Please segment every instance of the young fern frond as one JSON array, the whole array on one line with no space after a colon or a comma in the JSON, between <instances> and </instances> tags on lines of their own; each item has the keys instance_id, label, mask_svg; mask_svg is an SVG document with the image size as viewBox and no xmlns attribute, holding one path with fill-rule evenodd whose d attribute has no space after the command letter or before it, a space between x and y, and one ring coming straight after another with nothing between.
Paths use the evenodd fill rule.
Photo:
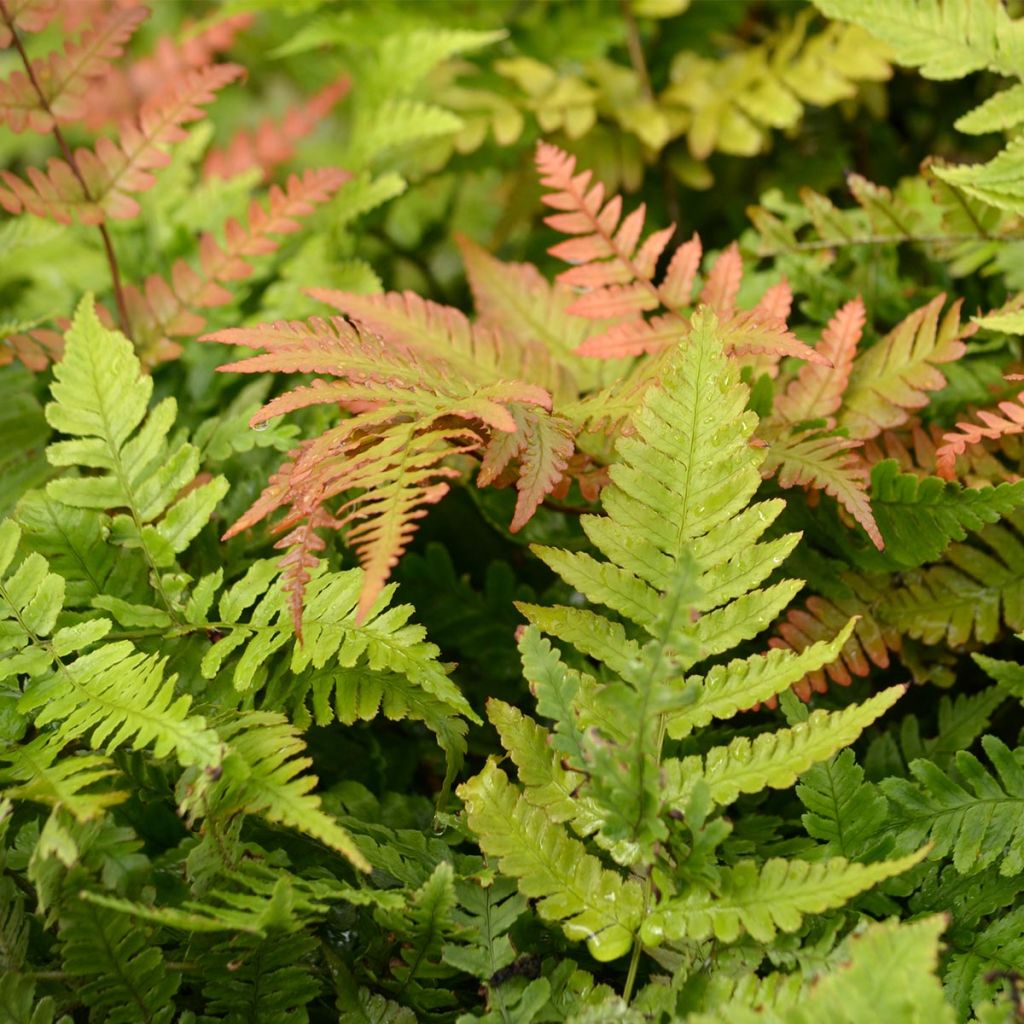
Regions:
<instances>
[{"instance_id":1,"label":"young fern frond","mask_svg":"<svg viewBox=\"0 0 1024 1024\"><path fill-rule=\"evenodd\" d=\"M384 319L369 318L371 327L388 332L377 338L340 317L226 330L208 336L213 340L265 349L266 353L226 366L222 370L312 372L333 376L284 395L268 404L254 420L258 422L312 404L341 403L354 411L338 425L295 451L254 505L229 531L229 537L282 508L286 515L273 529L286 535L276 545L287 550L287 582L294 596L293 613L298 623L303 591L321 545L314 528L329 525L343 530L365 569L365 583L359 606L359 619L367 614L429 504L440 501L459 472L445 461L455 454L479 453L484 461L479 483L494 479L513 459L519 462L519 501L513 527L521 527L562 475L575 442L568 421L551 413L551 394L545 388L511 376L503 342L498 335L472 330L461 314L421 302L412 308L424 318L411 317L386 295L378 302ZM327 511L329 501L352 493L333 514ZM368 301L362 315L377 307Z\"/></svg>"},{"instance_id":2,"label":"young fern frond","mask_svg":"<svg viewBox=\"0 0 1024 1024\"><path fill-rule=\"evenodd\" d=\"M791 434L769 440L764 469L765 474L774 476L783 489L797 486L812 487L834 497L865 530L875 547L881 550L885 548L885 542L877 524L867 490L869 472L858 451L862 443L840 435L812 431L805 434Z\"/></svg>"},{"instance_id":3,"label":"young fern frond","mask_svg":"<svg viewBox=\"0 0 1024 1024\"><path fill-rule=\"evenodd\" d=\"M958 422L955 430L943 434L943 443L937 451L936 468L938 475L948 480L954 480L957 458L965 454L969 447L980 444L982 440L993 440L1024 432L1024 391L1014 399L999 402L995 410L981 410L976 414L981 423Z\"/></svg>"},{"instance_id":4,"label":"young fern frond","mask_svg":"<svg viewBox=\"0 0 1024 1024\"><path fill-rule=\"evenodd\" d=\"M978 330L975 324L961 325L959 315L963 300L956 301L939 321L945 295L940 294L926 305L912 312L886 336L864 351L855 359L838 417L838 425L846 429L851 438L861 440L875 437L883 431L907 423L911 412L928 404L928 393L946 387L947 379L937 367L960 359L966 350L962 340Z\"/></svg>"},{"instance_id":5,"label":"young fern frond","mask_svg":"<svg viewBox=\"0 0 1024 1024\"><path fill-rule=\"evenodd\" d=\"M617 358L670 348L688 328L687 314L692 305L692 292L701 258L701 241L695 236L675 251L659 285L655 280L656 267L674 232L675 225L657 231L640 244L646 212L643 205L621 219L622 199L617 195L605 202L605 189L600 183L590 186L591 172L575 173L576 159L551 144L539 143L536 159L542 185L550 190L542 200L560 212L546 218L546 224L573 237L550 248L552 254L576 265L561 274L559 281L585 289L568 311L589 319L620 321L583 341L578 353L605 358ZM700 299L718 314L726 346L739 354L795 355L813 362L827 362L826 358L796 339L777 314L774 298L749 312L737 312L735 305L742 269L738 251L734 246L721 255L704 284ZM664 308L665 312L646 320L642 314Z\"/></svg>"},{"instance_id":6,"label":"young fern frond","mask_svg":"<svg viewBox=\"0 0 1024 1024\"><path fill-rule=\"evenodd\" d=\"M168 397L147 413L153 380L144 374L130 342L122 335L102 326L89 299L79 306L67 335L64 357L54 370L53 401L45 408L49 424L71 438L49 445L46 456L52 465L83 467L101 471L91 476L63 477L48 484L47 495L71 507L104 511L127 509L113 516L110 529L116 542L142 548L153 570L170 566L208 521L216 505L227 492L227 481L221 476L179 495L192 483L199 470L199 451L187 441L171 447L167 439L176 417L176 401Z\"/></svg>"},{"instance_id":7,"label":"young fern frond","mask_svg":"<svg viewBox=\"0 0 1024 1024\"><path fill-rule=\"evenodd\" d=\"M254 168L261 169L266 180L278 166L292 160L297 143L314 132L318 126L347 94L351 83L350 77L344 75L326 86L307 100L289 108L283 118L274 117L263 119L252 131L238 130L224 148L211 148L205 155L202 168L204 177L218 177L228 179Z\"/></svg>"}]
</instances>

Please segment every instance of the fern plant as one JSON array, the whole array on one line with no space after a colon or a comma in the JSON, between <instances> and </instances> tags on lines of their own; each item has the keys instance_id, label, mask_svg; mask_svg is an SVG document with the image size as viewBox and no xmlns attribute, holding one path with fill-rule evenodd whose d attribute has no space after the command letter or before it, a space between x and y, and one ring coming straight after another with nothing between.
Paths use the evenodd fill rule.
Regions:
<instances>
[{"instance_id":1,"label":"fern plant","mask_svg":"<svg viewBox=\"0 0 1024 1024\"><path fill-rule=\"evenodd\" d=\"M759 483L757 450L748 446L757 418L744 410L747 393L723 351L727 335L710 309L694 313L687 339L631 422L633 433L621 440L602 500L606 515L584 519L584 530L603 557L542 547L536 552L585 599L588 607L521 605L531 625L520 641L524 671L551 732L508 705L493 702L488 712L523 783L520 789L494 761L459 790L482 848L571 939L586 940L593 957L611 961L634 950L622 998L632 998L642 948L679 950L714 936L727 944L745 933L762 942L799 927L805 915L837 906L916 862L921 855L867 864L778 858L718 860L730 828L716 810L733 804L741 794L791 786L799 774L850 742L901 695L898 687L839 713L815 712L803 725L707 748L705 753L673 757L671 742L783 691L810 669L834 659L853 623L831 643L818 643L801 654L776 651L693 670L761 632L801 585L787 579L761 586L798 538L760 539L782 502L751 502ZM588 838L621 868L612 869L586 847ZM541 636L546 633L578 653L570 657Z\"/></svg>"}]
</instances>

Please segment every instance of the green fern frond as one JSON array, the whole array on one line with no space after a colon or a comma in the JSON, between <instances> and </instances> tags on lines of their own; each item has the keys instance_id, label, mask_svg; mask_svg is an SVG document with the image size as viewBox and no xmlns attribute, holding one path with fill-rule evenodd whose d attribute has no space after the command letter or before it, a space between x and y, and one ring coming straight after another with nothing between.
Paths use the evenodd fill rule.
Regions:
<instances>
[{"instance_id":1,"label":"green fern frond","mask_svg":"<svg viewBox=\"0 0 1024 1024\"><path fill-rule=\"evenodd\" d=\"M1018 663L994 658L976 653L971 657L998 685L1001 689L1020 701L1024 702L1024 667Z\"/></svg>"},{"instance_id":2,"label":"green fern frond","mask_svg":"<svg viewBox=\"0 0 1024 1024\"><path fill-rule=\"evenodd\" d=\"M453 868L449 861L441 861L435 868L428 879L412 894L407 906L392 918L392 925L405 936L398 960L392 967L392 972L404 991L414 992L420 988L419 978L434 979L445 976L447 969L441 962L441 953L444 942L451 934L454 922L453 915L456 903Z\"/></svg>"},{"instance_id":3,"label":"green fern frond","mask_svg":"<svg viewBox=\"0 0 1024 1024\"><path fill-rule=\"evenodd\" d=\"M226 1024L301 1024L308 1019L304 1007L318 995L320 986L313 974L311 961L317 945L310 936L299 934L260 939L244 935L202 952L202 962L208 964L203 991L207 1012L215 1015Z\"/></svg>"},{"instance_id":4,"label":"green fern frond","mask_svg":"<svg viewBox=\"0 0 1024 1024\"><path fill-rule=\"evenodd\" d=\"M832 640L814 642L798 653L791 650L776 649L744 659L735 659L725 664L712 667L704 677L691 676L688 681L693 689L692 699L683 709L671 711L667 718L669 736L680 738L716 719L729 719L740 711L766 701L790 688L809 673L817 671L834 661L852 636L856 621L852 618Z\"/></svg>"},{"instance_id":5,"label":"green fern frond","mask_svg":"<svg viewBox=\"0 0 1024 1024\"><path fill-rule=\"evenodd\" d=\"M1024 510L1007 513L999 522L986 526L967 542L952 544L939 563L906 573L901 584L883 596L878 608L879 617L910 637L932 644L942 641L956 648L974 639L985 644L1000 635L1004 626L1014 631L1024 630L1024 605L1020 600L1021 580L1024 575Z\"/></svg>"},{"instance_id":6,"label":"green fern frond","mask_svg":"<svg viewBox=\"0 0 1024 1024\"><path fill-rule=\"evenodd\" d=\"M261 677L264 664L279 650L291 645L290 671L298 675L311 669L314 706L319 721L329 720L328 707L331 688L336 688L336 715L347 722L366 717L371 707L380 705L379 688L397 676L406 682L396 686L393 700L416 706L416 688L425 695L423 713L436 710L437 705L475 721L479 720L439 660L439 648L427 641L425 628L409 621L414 611L410 605L389 605L396 586L388 585L359 619L359 600L364 591L364 571L357 569L319 575L308 584L303 618L305 642L298 644L286 596L272 584L279 574L273 560L260 560L252 564L244 577L224 590L218 602L219 620L205 624L228 633L205 653L200 670L207 679L216 678L229 658L241 652L231 676L235 690L251 689ZM196 620L201 622L208 609L197 609Z\"/></svg>"},{"instance_id":7,"label":"green fern frond","mask_svg":"<svg viewBox=\"0 0 1024 1024\"><path fill-rule=\"evenodd\" d=\"M864 781L864 771L856 762L853 752L847 749L828 761L815 765L802 775L795 791L806 809L801 819L809 835L823 843L823 851L840 855L848 859L859 858L867 852L869 845L883 828L887 814L887 803L877 787Z\"/></svg>"},{"instance_id":8,"label":"green fern frond","mask_svg":"<svg viewBox=\"0 0 1024 1024\"><path fill-rule=\"evenodd\" d=\"M891 828L906 846L915 846L927 838L933 845L934 859L950 857L956 870L965 874L975 873L998 861L1000 874L1008 877L1024 871L1024 769L1014 752L993 735L982 738L982 745L995 771L991 773L975 755L963 750L956 755L952 772L944 772L928 760L915 760L909 767L914 780L895 778L885 779L880 785L893 807L889 817Z\"/></svg>"},{"instance_id":9,"label":"green fern frond","mask_svg":"<svg viewBox=\"0 0 1024 1024\"><path fill-rule=\"evenodd\" d=\"M517 890L513 879L498 879L488 886L473 881L456 882L458 905L452 917L456 926L458 942L446 942L441 954L446 963L486 983L516 960L516 951L508 935L509 930L527 910L527 901Z\"/></svg>"},{"instance_id":10,"label":"green fern frond","mask_svg":"<svg viewBox=\"0 0 1024 1024\"><path fill-rule=\"evenodd\" d=\"M641 931L642 940L651 945L688 939L702 939L714 936L726 942L735 941L744 931L759 942L770 942L780 931L796 931L805 915L841 906L853 897L886 879L902 873L920 861L926 853L926 849L900 859L869 864L850 863L841 858L820 862L773 859L760 866L752 861L743 861L721 872L721 881L709 890L697 889L687 895L666 900L645 919Z\"/></svg>"},{"instance_id":11,"label":"green fern frond","mask_svg":"<svg viewBox=\"0 0 1024 1024\"><path fill-rule=\"evenodd\" d=\"M167 970L160 947L152 943L146 932L134 926L128 917L81 900L69 906L62 914L60 932L64 970L76 981L78 996L96 1016L111 1024L170 1024L175 1014L172 999L181 982L181 975Z\"/></svg>"},{"instance_id":12,"label":"green fern frond","mask_svg":"<svg viewBox=\"0 0 1024 1024\"><path fill-rule=\"evenodd\" d=\"M147 921L165 928L200 934L230 932L264 938L275 933L296 931L311 919L321 917L327 910L331 899L342 898L344 891L340 886L319 880L309 881L266 865L250 863L241 871L227 871L197 898L188 898L176 905L157 905L85 889L81 894L82 900L132 919Z\"/></svg>"},{"instance_id":13,"label":"green fern frond","mask_svg":"<svg viewBox=\"0 0 1024 1024\"><path fill-rule=\"evenodd\" d=\"M64 582L37 552L29 554L12 574L2 577L13 559L22 532L10 519L0 524L0 679L20 672L31 677L17 706L22 713L34 713L37 727L59 722L57 733L61 745L85 736L95 749L113 750L126 745L136 749L151 747L160 758L173 752L183 765L202 765L212 772L220 762L221 744L200 716L189 715L190 697L175 695L175 677L164 678L165 658L141 653L127 640L97 645L112 628L108 619L94 619L54 630L63 606Z\"/></svg>"},{"instance_id":14,"label":"green fern frond","mask_svg":"<svg viewBox=\"0 0 1024 1024\"><path fill-rule=\"evenodd\" d=\"M920 477L910 473L901 473L897 461L886 459L872 467L871 490L872 508L886 544L884 553L870 554L870 561L860 565L866 570L907 569L938 560L952 541L963 541L969 532L975 532L1020 508L1024 503L1024 482L1002 484L981 488L969 488L935 477Z\"/></svg>"},{"instance_id":15,"label":"green fern frond","mask_svg":"<svg viewBox=\"0 0 1024 1024\"><path fill-rule=\"evenodd\" d=\"M702 758L695 755L682 760L668 759L663 766L666 777L665 802L679 810L685 810L695 786L702 782L706 785L715 804L725 806L734 802L741 793L754 793L766 788L789 788L803 772L814 764L827 759L840 749L853 743L865 728L888 710L905 693L905 686L892 687L861 703L836 712L816 710L806 720L786 729L765 733L753 740L740 736L727 745L713 748Z\"/></svg>"},{"instance_id":16,"label":"green fern frond","mask_svg":"<svg viewBox=\"0 0 1024 1024\"><path fill-rule=\"evenodd\" d=\"M112 518L111 533L115 541L144 548L154 567L169 567L203 527L227 491L227 481L221 476L179 495L194 480L199 468L199 451L188 442L169 443L168 435L176 419L176 400L168 397L146 415L153 384L143 372L130 342L121 334L103 327L89 298L81 302L66 336L64 358L54 367L53 400L46 408L47 420L54 428L74 439L55 442L47 448L47 457L53 465L99 470L88 476L65 477L48 484L47 495L69 506L102 511L128 509Z\"/></svg>"},{"instance_id":17,"label":"green fern frond","mask_svg":"<svg viewBox=\"0 0 1024 1024\"><path fill-rule=\"evenodd\" d=\"M18 504L14 517L22 530L24 544L47 559L52 569L65 580L65 608L84 609L91 607L92 600L101 594L115 591L123 595L136 594L143 575L105 536L103 519L90 510L75 508L57 501L40 491L29 491Z\"/></svg>"},{"instance_id":18,"label":"green fern frond","mask_svg":"<svg viewBox=\"0 0 1024 1024\"><path fill-rule=\"evenodd\" d=\"M1024 65L1024 25L1011 19L1003 5L986 0L814 0L816 6L828 17L859 24L892 47L898 61L906 66L917 67L925 77L942 80L960 78L974 71L987 70L1015 77L1019 76Z\"/></svg>"},{"instance_id":19,"label":"green fern frond","mask_svg":"<svg viewBox=\"0 0 1024 1024\"><path fill-rule=\"evenodd\" d=\"M228 747L220 778L208 796L209 814L226 817L239 813L257 814L268 820L305 833L342 854L358 869L369 871L370 865L358 848L349 832L321 808L320 798L310 791L317 785L317 777L300 773L312 763L312 758L300 756L306 749L298 732L283 716L269 712L251 712L239 714L220 728L220 735Z\"/></svg>"},{"instance_id":20,"label":"green fern frond","mask_svg":"<svg viewBox=\"0 0 1024 1024\"><path fill-rule=\"evenodd\" d=\"M11 972L0 973L0 1023L5 1024L54 1024L57 1006L53 996L36 997L36 980L32 977ZM72 1017L62 1014L55 1024L73 1024Z\"/></svg>"},{"instance_id":21,"label":"green fern frond","mask_svg":"<svg viewBox=\"0 0 1024 1024\"><path fill-rule=\"evenodd\" d=\"M16 800L25 800L65 809L79 821L87 821L102 815L106 809L126 800L128 793L104 786L97 790L96 785L120 774L106 757L93 754L80 754L60 758L62 744L44 735L30 742L0 751L0 760L8 763L0 769L0 783L6 796Z\"/></svg>"},{"instance_id":22,"label":"green fern frond","mask_svg":"<svg viewBox=\"0 0 1024 1024\"><path fill-rule=\"evenodd\" d=\"M966 1019L970 1010L999 991L999 982L1002 977L1024 974L1024 908L1018 908L996 918L980 929L953 929L948 937L950 954L943 973L947 997L962 1019Z\"/></svg>"},{"instance_id":23,"label":"green fern frond","mask_svg":"<svg viewBox=\"0 0 1024 1024\"><path fill-rule=\"evenodd\" d=\"M549 819L543 810L530 805L520 792L492 762L481 773L459 787L458 794L466 802L468 821L485 852L497 859L505 873L519 881L520 889L527 897L538 900L537 909L543 918L561 923L566 934L577 941L586 940L591 954L600 961L613 960L628 953L643 916L641 889L635 881L622 881L616 874L602 867L599 861Z\"/></svg>"}]
</instances>

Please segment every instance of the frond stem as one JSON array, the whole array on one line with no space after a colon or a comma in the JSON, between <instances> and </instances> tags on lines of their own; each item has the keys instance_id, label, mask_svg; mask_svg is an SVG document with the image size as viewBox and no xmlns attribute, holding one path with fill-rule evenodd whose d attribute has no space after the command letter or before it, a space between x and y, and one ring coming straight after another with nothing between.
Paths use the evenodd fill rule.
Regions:
<instances>
[{"instance_id":1,"label":"frond stem","mask_svg":"<svg viewBox=\"0 0 1024 1024\"><path fill-rule=\"evenodd\" d=\"M909 243L914 244L938 244L975 241L1017 241L1024 240L1024 232L1010 232L994 236L980 229L977 233L968 232L952 234L915 235L911 233L895 234L879 234L856 236L839 239L818 239L765 248L756 254L760 257L767 258L781 251L799 252L804 251L817 251L850 247Z\"/></svg>"},{"instance_id":2,"label":"frond stem","mask_svg":"<svg viewBox=\"0 0 1024 1024\"><path fill-rule=\"evenodd\" d=\"M50 116L53 122L52 133L60 148L65 160L81 187L86 198L93 202L93 197L54 115L34 71L4 0L0 0L0 16L6 24L30 82L42 107ZM101 223L97 225L101 236L111 276L118 313L119 327L126 336L130 336L130 325L119 266L111 237L105 224Z\"/></svg>"}]
</instances>

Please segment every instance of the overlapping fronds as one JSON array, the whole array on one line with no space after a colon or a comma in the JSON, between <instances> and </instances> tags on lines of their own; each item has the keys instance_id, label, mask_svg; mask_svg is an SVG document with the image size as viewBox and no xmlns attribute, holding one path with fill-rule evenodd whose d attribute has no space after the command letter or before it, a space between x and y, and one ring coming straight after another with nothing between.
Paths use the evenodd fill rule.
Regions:
<instances>
[{"instance_id":1,"label":"overlapping fronds","mask_svg":"<svg viewBox=\"0 0 1024 1024\"><path fill-rule=\"evenodd\" d=\"M904 687L892 687L859 704L839 712L813 711L806 722L792 728L762 734L753 740L742 736L725 746L711 748L703 757L693 756L680 760L668 759L663 766L666 777L666 803L680 810L685 809L696 786L705 785L713 803L724 806L734 803L741 793L758 792L766 788L787 789L811 766L828 759L837 751L848 746L874 721L888 710L905 692Z\"/></svg>"},{"instance_id":2,"label":"overlapping fronds","mask_svg":"<svg viewBox=\"0 0 1024 1024\"><path fill-rule=\"evenodd\" d=\"M127 639L100 644L112 626L106 618L56 628L63 607L64 579L50 571L45 559L35 552L14 564L20 531L10 519L0 526L0 573L9 573L0 583L0 613L8 624L3 634L0 672L6 679L21 673L31 678L18 704L23 713L32 713L38 727L56 723L59 746L28 748L28 756L47 757L75 738L88 739L94 749L110 751L125 746L135 749L152 748L159 757L174 753L183 765L201 765L215 771L221 756L220 743L201 717L189 714L191 699L175 695L174 677L164 678L164 658L139 652ZM71 794L108 774L101 761L95 760L64 771L50 768L52 775L36 780L44 793L47 786L66 784ZM88 817L89 798L79 794L81 813Z\"/></svg>"},{"instance_id":3,"label":"overlapping fronds","mask_svg":"<svg viewBox=\"0 0 1024 1024\"><path fill-rule=\"evenodd\" d=\"M264 353L221 368L244 372L312 372L331 376L276 398L256 416L254 423L313 404L341 404L352 413L320 437L297 448L253 506L228 532L233 535L280 509L288 510L273 530L286 535L276 545L288 550L286 579L295 599L294 614L299 621L303 588L322 542L315 531L323 525L341 529L358 554L366 575L358 616L369 610L428 506L440 500L459 471L448 462L453 455L477 453L482 461L478 484L492 482L517 462L518 503L511 528L520 529L562 476L575 443L568 420L551 412L551 392L531 380L550 376L546 371L517 379L514 368L528 369L531 356L543 361L547 353L537 345L523 354L507 347L498 333L473 327L457 312L406 296L369 297L321 295L348 310L356 324L341 317L225 330L209 336L212 340L264 349ZM330 501L345 496L335 511L328 511Z\"/></svg>"},{"instance_id":4,"label":"overlapping fronds","mask_svg":"<svg viewBox=\"0 0 1024 1024\"><path fill-rule=\"evenodd\" d=\"M880 608L880 614L903 634L932 644L942 640L954 647L969 643L972 639L990 643L1005 627L1014 632L1024 629L1024 606L1021 599L1021 580L1024 575L1024 513L1015 510L998 522L986 526L967 541L953 544L938 563L905 574L900 586L890 591Z\"/></svg>"},{"instance_id":5,"label":"overlapping fronds","mask_svg":"<svg viewBox=\"0 0 1024 1024\"><path fill-rule=\"evenodd\" d=\"M251 25L254 15L247 11L214 12L198 21L186 20L177 34L162 33L157 37L152 51L131 61L115 64L109 73L95 83L90 93L90 102L85 113L85 123L90 130L97 131L110 124L118 124L126 118L136 116L149 100L166 89L167 83L182 79L190 73L207 67L219 56L230 49L240 33ZM73 3L64 7L65 26L70 30L72 21L89 11L86 5Z\"/></svg>"},{"instance_id":6,"label":"overlapping fronds","mask_svg":"<svg viewBox=\"0 0 1024 1024\"><path fill-rule=\"evenodd\" d=\"M369 872L370 866L347 830L322 809L319 797L311 791L319 780L303 771L311 764L311 758L303 756L305 745L298 733L282 715L266 712L248 712L219 727L220 736L229 746L220 777L208 797L209 811L224 819L234 814L256 814L270 821L299 830L341 853L357 868Z\"/></svg>"},{"instance_id":7,"label":"overlapping fronds","mask_svg":"<svg viewBox=\"0 0 1024 1024\"><path fill-rule=\"evenodd\" d=\"M757 424L713 311L696 312L685 339L617 442L618 457L602 495L604 516L583 516L582 527L603 560L587 552L537 546L534 550L584 599L582 606L518 605L532 624L520 641L524 671L550 732L501 701L490 701L488 713L519 772L521 791L493 763L459 790L484 851L501 858L501 869L517 878L523 895L545 897L540 913L560 921L570 937L589 938L592 953L602 959L622 956L639 937L648 945L711 937L733 942L744 930L760 941L799 927L805 915L843 904L859 892L910 867L922 854L869 866L846 862L751 861L701 877L686 894L648 892L638 917L638 892L586 852L589 837L619 865L660 867L663 850L676 850L685 864L690 849L675 846L673 819L721 837L720 823L705 824L714 806L730 804L742 794L792 786L799 774L848 745L903 693L898 686L836 714L818 710L800 725L712 748L706 755L662 760L664 734L680 736L774 696L835 657L852 633L853 623L802 653L776 651L714 666L702 677L690 674L691 667L758 634L800 586L788 580L760 586L796 541L792 535L760 540L783 503L755 502L762 452L748 443ZM570 666L538 630L570 646L597 666L593 675ZM613 619L595 610L601 604L614 611Z\"/></svg>"},{"instance_id":8,"label":"overlapping fronds","mask_svg":"<svg viewBox=\"0 0 1024 1024\"><path fill-rule=\"evenodd\" d=\"M953 771L944 772L930 760L914 760L909 767L912 779L890 778L881 784L891 806L888 824L908 847L914 847L926 838L931 842L933 858L950 858L955 869L962 874L974 874L996 864L1001 875L1012 876L1024 871L1024 770L1016 753L994 736L985 736L981 743L994 769L994 774L974 755L964 749L956 753Z\"/></svg>"},{"instance_id":9,"label":"overlapping fronds","mask_svg":"<svg viewBox=\"0 0 1024 1024\"><path fill-rule=\"evenodd\" d=\"M675 225L656 231L641 242L646 210L642 205L623 219L621 197L614 196L605 202L605 188L599 183L591 186L591 171L576 172L576 159L551 144L540 143L536 160L542 185L549 190L542 201L561 212L545 218L550 226L573 237L552 247L549 252L575 265L558 279L584 291L568 311L592 319L613 319L619 322L581 343L580 354L614 358L671 348L688 328L684 314L691 306L702 253L701 242L696 236L676 249L659 284L654 281L659 261L675 231ZM718 314L726 346L738 353L766 353L773 356L796 355L812 361L828 361L794 337L770 301L750 311L737 311L735 305L742 269L738 250L733 246L721 255L704 282L700 298ZM646 320L644 312L666 311Z\"/></svg>"},{"instance_id":10,"label":"overlapping fronds","mask_svg":"<svg viewBox=\"0 0 1024 1024\"><path fill-rule=\"evenodd\" d=\"M290 234L300 230L299 218L309 216L348 180L348 173L330 168L306 171L302 176L291 175L284 187L271 185L266 208L258 199L250 204L246 224L230 218L225 225L223 244L208 232L199 239L199 269L182 259L175 262L169 280L159 275L150 275L142 287L125 286L124 293L135 346L145 362L152 363L176 357L181 351L181 345L172 339L198 335L206 321L199 310L223 305L232 301L233 296L227 285L249 277L253 272L252 260L275 250L279 244L274 236Z\"/></svg>"},{"instance_id":11,"label":"overlapping fronds","mask_svg":"<svg viewBox=\"0 0 1024 1024\"><path fill-rule=\"evenodd\" d=\"M92 149L81 147L73 153L73 165L56 157L50 159L45 173L33 167L27 171L27 180L7 170L0 172L0 204L11 213L28 212L69 224L76 218L84 224L100 224L109 219L131 219L140 209L134 195L153 186L153 171L169 162L165 146L186 137L182 126L202 116L202 107L213 101L216 92L241 76L243 68L225 63L192 72L151 99L142 108L137 120L124 121L116 140L103 136Z\"/></svg>"}]
</instances>

